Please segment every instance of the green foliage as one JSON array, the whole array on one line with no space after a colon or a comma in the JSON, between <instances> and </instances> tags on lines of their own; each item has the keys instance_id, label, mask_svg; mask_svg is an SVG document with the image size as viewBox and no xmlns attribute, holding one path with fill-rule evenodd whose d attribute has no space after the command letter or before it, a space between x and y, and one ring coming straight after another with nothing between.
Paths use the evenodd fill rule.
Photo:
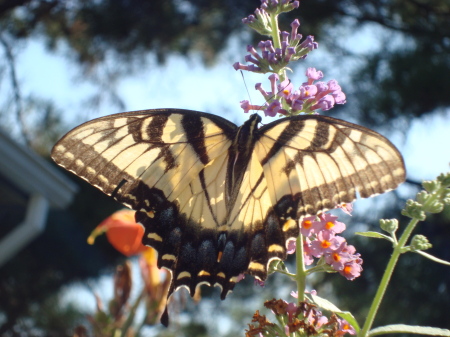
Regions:
<instances>
[{"instance_id":1,"label":"green foliage","mask_svg":"<svg viewBox=\"0 0 450 337\"><path fill-rule=\"evenodd\" d=\"M450 233L450 220L447 207L442 213L428 215L425 221L417 227L422 234L417 234L412 237L410 246L398 247L397 251L403 255L397 262L397 271L392 276L387 290L377 314L374 326L401 322L405 324L439 326L447 327L447 319L445 313L450 308L447 300L448 282L450 274L448 268L450 255L449 255L446 242ZM390 248L382 244L383 240L378 240L374 246L356 242L355 244L359 249L364 259L365 270L360 279L350 286L341 280L333 281L333 285L340 296L340 306L347 308L356 314L356 318L361 322L368 315L364 308L366 303L373 296L373 292L367 290L375 287L383 271L381 259L385 261L389 258ZM418 192L416 201L409 200L407 208L427 209L432 210L428 207L445 199L448 187L447 175L440 175L436 181L423 182L427 192ZM403 325L404 333L438 334L446 335L448 331L423 327L424 331L416 326L409 326ZM420 211L408 211L414 217L408 225L403 218L399 224L399 228L409 228L412 223L416 223L424 214ZM395 325L387 329L375 329L370 331L369 335L381 333L399 332L399 326ZM374 232L364 232L365 237L380 237ZM394 236L388 240L394 243L394 247L400 243L404 244L401 237L398 244ZM384 228L391 220L380 222ZM414 298L421 298L420 304L415 304ZM411 251L418 254L403 254ZM351 295L356 292L360 295L356 297ZM423 252L424 249L429 249L430 253ZM434 243L432 249L429 240ZM394 330L387 331L393 327ZM345 292L349 293L343 296Z\"/></svg>"}]
</instances>

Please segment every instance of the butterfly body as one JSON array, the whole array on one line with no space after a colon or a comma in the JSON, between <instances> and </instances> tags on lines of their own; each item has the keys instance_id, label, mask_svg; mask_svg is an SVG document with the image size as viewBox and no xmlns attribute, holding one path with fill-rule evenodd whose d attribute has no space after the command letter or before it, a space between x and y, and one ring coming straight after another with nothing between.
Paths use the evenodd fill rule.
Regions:
<instances>
[{"instance_id":1,"label":"butterfly body","mask_svg":"<svg viewBox=\"0 0 450 337\"><path fill-rule=\"evenodd\" d=\"M146 228L143 243L158 250L158 266L169 269L173 276L168 296L180 287L187 287L192 295L199 284L220 285L222 299L232 290L240 274L248 273L262 280L266 279L268 265L272 259L286 259L286 241L297 238L299 231L298 221L301 216L310 215L355 200L357 190L363 198L394 188L404 180L405 172L402 157L391 143L376 132L354 124L324 116L297 116L281 119L259 128L261 118L255 114L240 127L218 116L186 110L166 109L130 112L103 117L86 123L72 130L55 145L51 155L55 161L122 203L136 210L136 220ZM167 313L162 321L167 324Z\"/></svg>"}]
</instances>

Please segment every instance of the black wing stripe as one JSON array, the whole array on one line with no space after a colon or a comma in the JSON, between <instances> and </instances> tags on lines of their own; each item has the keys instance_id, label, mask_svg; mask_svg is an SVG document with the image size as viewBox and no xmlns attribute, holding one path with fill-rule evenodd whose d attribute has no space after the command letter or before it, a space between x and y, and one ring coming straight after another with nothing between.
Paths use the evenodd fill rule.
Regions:
<instances>
[{"instance_id":1,"label":"black wing stripe","mask_svg":"<svg viewBox=\"0 0 450 337\"><path fill-rule=\"evenodd\" d=\"M331 129L333 127L329 124L323 123L317 123L314 130L314 136L311 141L311 144L304 151L310 153L310 156L314 158L317 166L316 172L320 175L320 178L315 181L312 190L317 190L319 195L319 199L312 198L317 201L312 205L313 209L312 213L317 212L318 210L334 208L340 202L339 189L337 186L340 177L335 174L336 170L338 170L337 166L333 160L333 153L332 149L327 149L334 144L339 143L339 133L333 133Z\"/></svg>"},{"instance_id":2,"label":"black wing stripe","mask_svg":"<svg viewBox=\"0 0 450 337\"><path fill-rule=\"evenodd\" d=\"M192 147L203 164L205 165L210 162L205 144L205 139L204 124L199 116L194 116L184 115L182 118L181 123L186 133L187 141Z\"/></svg>"},{"instance_id":3,"label":"black wing stripe","mask_svg":"<svg viewBox=\"0 0 450 337\"><path fill-rule=\"evenodd\" d=\"M210 213L212 216L216 224L218 223L218 220L216 215L217 213L213 211L213 207L211 204L211 197L209 194L208 186L206 185L205 178L205 171L203 170L199 173L199 177L200 181L203 191L205 199L206 202Z\"/></svg>"},{"instance_id":4,"label":"black wing stripe","mask_svg":"<svg viewBox=\"0 0 450 337\"><path fill-rule=\"evenodd\" d=\"M290 123L276 139L273 139L275 142L266 155L266 157L261 160L261 165L263 166L274 156L287 144L289 143L292 138L296 136L302 131L304 127L304 123L301 122L303 121L299 121L295 123Z\"/></svg>"},{"instance_id":5,"label":"black wing stripe","mask_svg":"<svg viewBox=\"0 0 450 337\"><path fill-rule=\"evenodd\" d=\"M121 155L131 147L135 145L134 142L128 142L128 146L121 143L133 136L124 130L125 126L114 129L111 120L103 123L101 130L96 130L96 132L78 140L70 149L73 153L86 153L90 155L85 156L81 167L76 168L77 173L88 181L95 181L99 179L99 172L103 172L102 177L108 176L108 180L116 180L117 176L121 175L122 171L118 166L112 163L117 157ZM137 119L132 124L140 124L141 120ZM99 138L94 143L89 138ZM111 157L107 158L110 153L114 153ZM114 150L120 147L120 152ZM102 185L96 183L93 185ZM97 135L101 135L100 139Z\"/></svg>"},{"instance_id":6,"label":"black wing stripe","mask_svg":"<svg viewBox=\"0 0 450 337\"><path fill-rule=\"evenodd\" d=\"M131 121L135 118L130 117L130 123L128 123L129 132L135 137L135 141L138 142L146 141L151 143L164 144L162 137L165 127L170 116L168 113L164 115L157 115L151 118L150 122L143 130L144 123L134 123Z\"/></svg>"}]
</instances>

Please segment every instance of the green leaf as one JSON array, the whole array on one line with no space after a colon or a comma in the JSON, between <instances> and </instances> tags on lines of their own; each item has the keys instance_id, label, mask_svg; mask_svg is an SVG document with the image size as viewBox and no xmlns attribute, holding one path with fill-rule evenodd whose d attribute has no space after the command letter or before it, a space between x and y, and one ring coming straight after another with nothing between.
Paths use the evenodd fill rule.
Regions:
<instances>
[{"instance_id":1,"label":"green leaf","mask_svg":"<svg viewBox=\"0 0 450 337\"><path fill-rule=\"evenodd\" d=\"M445 260L440 259L432 255L422 251L418 250L417 251L413 251L435 262L449 266L450 266L450 262L449 262Z\"/></svg>"},{"instance_id":2,"label":"green leaf","mask_svg":"<svg viewBox=\"0 0 450 337\"><path fill-rule=\"evenodd\" d=\"M354 317L350 312L340 310L339 308L329 301L316 295L311 294L311 297L313 301L316 305L324 310L330 311L334 313L343 319L345 319L357 332L361 331L358 323Z\"/></svg>"},{"instance_id":3,"label":"green leaf","mask_svg":"<svg viewBox=\"0 0 450 337\"><path fill-rule=\"evenodd\" d=\"M329 301L316 295L311 294L311 297L315 304L322 308L323 309L333 312L342 312L339 308Z\"/></svg>"},{"instance_id":4,"label":"green leaf","mask_svg":"<svg viewBox=\"0 0 450 337\"><path fill-rule=\"evenodd\" d=\"M377 232L370 231L366 232L357 232L354 234L366 237L377 238L381 239L385 239L389 241L393 242L393 239L390 237L384 234Z\"/></svg>"},{"instance_id":5,"label":"green leaf","mask_svg":"<svg viewBox=\"0 0 450 337\"><path fill-rule=\"evenodd\" d=\"M438 336L450 336L450 330L438 328L422 326L414 326L399 324L395 324L376 328L369 331L369 336L375 336L384 334L401 333L409 333L425 335Z\"/></svg>"}]
</instances>

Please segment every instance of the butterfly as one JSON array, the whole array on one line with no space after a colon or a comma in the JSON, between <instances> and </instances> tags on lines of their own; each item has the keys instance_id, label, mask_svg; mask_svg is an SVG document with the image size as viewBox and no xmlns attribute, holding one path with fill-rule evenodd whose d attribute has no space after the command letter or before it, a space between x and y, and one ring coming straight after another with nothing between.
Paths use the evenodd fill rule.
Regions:
<instances>
[{"instance_id":1,"label":"butterfly","mask_svg":"<svg viewBox=\"0 0 450 337\"><path fill-rule=\"evenodd\" d=\"M255 113L240 127L219 116L195 111L172 109L157 109L121 113L95 119L77 127L65 135L53 148L52 157L55 162L88 182L116 200L136 211L135 219L146 229L142 244L154 247L158 252L158 267L168 269L173 276L167 297L181 287L186 287L193 297L198 284L219 285L222 299L232 290L241 274L248 273L261 280L266 280L269 264L273 259L286 259L286 242L299 236L299 219L353 201L358 193L364 198L396 188L405 178L405 168L401 154L387 139L370 129L331 117L315 115L301 115L283 118L260 127L261 117ZM167 307L161 319L163 324L168 325Z\"/></svg>"}]
</instances>

